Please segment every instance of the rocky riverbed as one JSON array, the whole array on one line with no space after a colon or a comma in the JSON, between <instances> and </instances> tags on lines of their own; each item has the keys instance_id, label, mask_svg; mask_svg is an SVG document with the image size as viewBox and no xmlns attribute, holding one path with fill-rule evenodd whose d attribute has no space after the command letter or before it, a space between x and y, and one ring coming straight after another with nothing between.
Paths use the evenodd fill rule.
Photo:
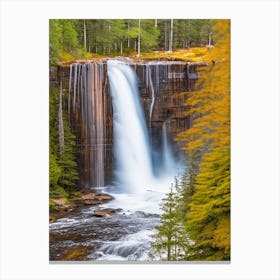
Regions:
<instances>
[{"instance_id":1,"label":"rocky riverbed","mask_svg":"<svg viewBox=\"0 0 280 280\"><path fill-rule=\"evenodd\" d=\"M91 204L81 207L69 212L65 216L54 221L50 225L50 246L49 250L50 256L50 261L87 261L91 260L102 261L132 261L139 260L145 261L149 259L148 255L150 246L151 236L154 232L154 227L160 223L160 216L158 210L158 203L161 197L160 193L152 192L146 192L140 196L122 194L113 194L113 196L108 194L97 195L88 194L82 198L83 203L88 198L87 204L91 198ZM95 201L103 195L102 204Z\"/></svg>"}]
</instances>

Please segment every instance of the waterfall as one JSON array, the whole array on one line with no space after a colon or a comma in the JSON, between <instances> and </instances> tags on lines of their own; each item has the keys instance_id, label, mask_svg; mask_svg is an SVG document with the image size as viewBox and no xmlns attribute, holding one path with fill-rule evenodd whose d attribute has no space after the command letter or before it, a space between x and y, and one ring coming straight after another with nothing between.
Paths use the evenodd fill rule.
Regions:
<instances>
[{"instance_id":1,"label":"waterfall","mask_svg":"<svg viewBox=\"0 0 280 280\"><path fill-rule=\"evenodd\" d=\"M165 121L163 124L162 129L162 162L163 166L162 171L165 172L170 172L174 171L174 168L176 168L176 163L172 154L171 149L170 151L170 146L168 142L167 133L167 122L169 121Z\"/></svg>"},{"instance_id":2,"label":"waterfall","mask_svg":"<svg viewBox=\"0 0 280 280\"><path fill-rule=\"evenodd\" d=\"M117 183L122 186L122 188L129 192L138 192L149 186L153 177L150 147L145 119L140 100L138 91L136 74L132 68L119 61L112 60L108 62L108 73L113 103L113 108L114 146L114 150L116 162L116 175Z\"/></svg>"},{"instance_id":3,"label":"waterfall","mask_svg":"<svg viewBox=\"0 0 280 280\"><path fill-rule=\"evenodd\" d=\"M72 75L72 63L70 66L69 82L68 98L68 112L69 122L70 120L70 101L71 91L71 87L72 83L71 85Z\"/></svg>"},{"instance_id":4,"label":"waterfall","mask_svg":"<svg viewBox=\"0 0 280 280\"><path fill-rule=\"evenodd\" d=\"M151 75L151 68L149 64L147 64L146 67L146 86L151 92L151 101L149 113L149 126L151 127L152 116L153 108L155 100L155 95L153 83Z\"/></svg>"},{"instance_id":5,"label":"waterfall","mask_svg":"<svg viewBox=\"0 0 280 280\"><path fill-rule=\"evenodd\" d=\"M113 105L114 152L115 158L115 175L116 183L122 191L133 193L141 192L148 189L163 191L164 186L169 187L170 177L172 182L177 171L178 164L176 163L168 143L167 136L167 122L165 122L162 128L162 156L161 160L155 162L156 166L152 165L152 155L151 142L148 135L145 117L141 104L139 94L136 74L134 69L123 61L115 60L111 60L107 62L108 68L108 74ZM146 86L149 85L152 93L152 101L149 113L149 122L151 122L152 111L155 97L150 65L146 66ZM155 86L157 91L159 86L159 77L155 77ZM159 67L155 64L155 75L159 76ZM153 170L159 170L160 176L155 176Z\"/></svg>"},{"instance_id":6,"label":"waterfall","mask_svg":"<svg viewBox=\"0 0 280 280\"><path fill-rule=\"evenodd\" d=\"M105 177L108 183L112 182L110 175L113 168L116 185L121 186L121 190L134 193L148 189L157 189L163 184L158 181L166 175L173 176L175 162L167 140L166 123L162 129L162 150L158 150L160 145L151 147L152 139L152 133L148 135L147 124L152 128L152 119L154 107L156 103L156 97L160 90L160 76L164 77L162 81L166 83L169 77L170 63L164 62L151 62L147 64L142 73L146 83L146 87L151 97L146 121L138 91L138 80L135 70L136 64L127 60L110 60L106 63L89 61L73 63L70 67L68 98L68 113L72 130L76 133L79 152L80 182L83 187L96 188L105 187ZM114 149L114 162L111 158ZM107 86L109 80L110 88Z\"/></svg>"},{"instance_id":7,"label":"waterfall","mask_svg":"<svg viewBox=\"0 0 280 280\"><path fill-rule=\"evenodd\" d=\"M75 63L70 66L69 91L68 98L68 113L71 118L72 127L78 128L80 137L79 144L81 147L81 162L82 170L81 179L82 183L85 187L96 188L104 187L104 118L105 114L104 105L104 100L103 83L105 75L104 74L103 64L87 62L88 63ZM72 77L73 79L73 91L72 89ZM72 108L70 106L72 100ZM73 96L70 95L73 92Z\"/></svg>"}]
</instances>

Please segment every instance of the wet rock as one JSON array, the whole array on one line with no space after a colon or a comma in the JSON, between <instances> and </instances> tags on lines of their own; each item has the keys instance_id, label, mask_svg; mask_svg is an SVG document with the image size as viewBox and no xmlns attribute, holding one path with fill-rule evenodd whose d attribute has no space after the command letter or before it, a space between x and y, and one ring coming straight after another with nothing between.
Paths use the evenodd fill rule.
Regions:
<instances>
[{"instance_id":1,"label":"wet rock","mask_svg":"<svg viewBox=\"0 0 280 280\"><path fill-rule=\"evenodd\" d=\"M83 195L81 198L82 201L84 205L93 205L98 204L98 203L95 198L96 198L96 193L90 193Z\"/></svg>"},{"instance_id":2,"label":"wet rock","mask_svg":"<svg viewBox=\"0 0 280 280\"><path fill-rule=\"evenodd\" d=\"M136 211L135 214L136 217L141 218L156 218L160 217L160 215L153 213L149 213L141 211Z\"/></svg>"},{"instance_id":3,"label":"wet rock","mask_svg":"<svg viewBox=\"0 0 280 280\"><path fill-rule=\"evenodd\" d=\"M108 194L103 193L99 194L93 193L89 193L82 196L81 199L84 205L95 205L99 204L104 203L113 199L113 196L112 196Z\"/></svg>"},{"instance_id":4,"label":"wet rock","mask_svg":"<svg viewBox=\"0 0 280 280\"><path fill-rule=\"evenodd\" d=\"M119 209L105 208L107 209L98 210L94 211L93 216L98 217L110 216L120 211Z\"/></svg>"},{"instance_id":5,"label":"wet rock","mask_svg":"<svg viewBox=\"0 0 280 280\"><path fill-rule=\"evenodd\" d=\"M90 251L90 248L83 246L78 246L80 247L71 248L64 250L64 251L59 259L61 260L72 261L77 261L86 260L86 258Z\"/></svg>"},{"instance_id":6,"label":"wet rock","mask_svg":"<svg viewBox=\"0 0 280 280\"><path fill-rule=\"evenodd\" d=\"M54 223L56 219L55 218L54 216L49 216L49 223Z\"/></svg>"},{"instance_id":7,"label":"wet rock","mask_svg":"<svg viewBox=\"0 0 280 280\"><path fill-rule=\"evenodd\" d=\"M96 194L96 198L98 201L105 202L109 201L113 199L113 196L112 196L108 194Z\"/></svg>"},{"instance_id":8,"label":"wet rock","mask_svg":"<svg viewBox=\"0 0 280 280\"><path fill-rule=\"evenodd\" d=\"M55 204L55 210L59 212L70 212L74 211L75 207L73 205L67 204L67 202L64 198L60 198L58 199L53 199L53 200Z\"/></svg>"}]
</instances>

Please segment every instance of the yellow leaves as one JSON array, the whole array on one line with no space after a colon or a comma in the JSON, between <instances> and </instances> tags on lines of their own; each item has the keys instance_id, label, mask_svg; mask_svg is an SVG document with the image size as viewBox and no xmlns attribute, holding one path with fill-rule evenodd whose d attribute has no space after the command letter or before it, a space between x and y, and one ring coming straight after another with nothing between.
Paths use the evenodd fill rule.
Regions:
<instances>
[{"instance_id":1,"label":"yellow leaves","mask_svg":"<svg viewBox=\"0 0 280 280\"><path fill-rule=\"evenodd\" d=\"M190 144L190 143L194 137L196 142L201 137L200 143L207 143L213 148L220 146L229 146L230 120L230 72L227 64L225 61L211 67L208 73L207 71L201 75L201 89L195 92L188 93L188 98L185 104L190 108L186 114L192 118L192 129L188 130L184 135L184 139L187 141L185 149L193 149L200 146L196 144L194 145ZM195 128L200 128L199 130L195 130ZM218 45L216 49L220 49ZM195 137L191 136L195 135Z\"/></svg>"},{"instance_id":2,"label":"yellow leaves","mask_svg":"<svg viewBox=\"0 0 280 280\"><path fill-rule=\"evenodd\" d=\"M208 51L209 58L214 61L206 70L201 72L196 91L189 93L185 104L189 110L187 114L190 116L192 126L188 130L178 134L177 139L185 142L184 150L189 154L202 153L202 157L199 160L199 173L195 175L194 181L192 186L194 191L188 204L189 210L186 215L186 228L189 230L191 239L195 242L195 246L199 258L203 258L207 260L218 260L229 259L230 253L230 20L217 20L213 33L217 42L214 48Z\"/></svg>"},{"instance_id":3,"label":"yellow leaves","mask_svg":"<svg viewBox=\"0 0 280 280\"><path fill-rule=\"evenodd\" d=\"M214 231L213 245L216 247L223 249L226 255L230 255L230 216L224 216L219 220L215 230Z\"/></svg>"},{"instance_id":4,"label":"yellow leaves","mask_svg":"<svg viewBox=\"0 0 280 280\"><path fill-rule=\"evenodd\" d=\"M71 61L75 59L75 57L69 53L62 51L61 51L59 55L60 60L63 61Z\"/></svg>"},{"instance_id":5,"label":"yellow leaves","mask_svg":"<svg viewBox=\"0 0 280 280\"><path fill-rule=\"evenodd\" d=\"M177 50L171 53L168 53L164 51L160 52L158 51L154 53L145 54L141 55L141 59L147 60L154 59L179 59L184 61L193 62L209 61L208 52L209 54L209 52L206 47L193 47L195 48L190 48L187 50L185 49Z\"/></svg>"},{"instance_id":6,"label":"yellow leaves","mask_svg":"<svg viewBox=\"0 0 280 280\"><path fill-rule=\"evenodd\" d=\"M187 214L187 227L191 228L192 236L197 242L197 246L206 246L205 239L207 236L207 245L213 248L217 247L224 252L221 256L229 256L230 244L230 179L230 152L229 148L218 148L206 154L205 154L200 165L201 169L200 173L196 176L196 180L194 185L195 191L189 204L190 210ZM209 228L213 229L209 236ZM214 258L219 258L218 255Z\"/></svg>"}]
</instances>

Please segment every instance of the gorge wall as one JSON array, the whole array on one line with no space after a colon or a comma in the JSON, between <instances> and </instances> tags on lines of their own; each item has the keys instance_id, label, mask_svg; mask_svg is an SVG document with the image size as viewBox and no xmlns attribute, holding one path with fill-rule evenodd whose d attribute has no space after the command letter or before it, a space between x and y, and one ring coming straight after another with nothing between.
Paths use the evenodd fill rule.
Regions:
<instances>
[{"instance_id":1,"label":"gorge wall","mask_svg":"<svg viewBox=\"0 0 280 280\"><path fill-rule=\"evenodd\" d=\"M113 145L113 109L109 82L107 74L107 61L96 62L82 61L64 67L60 66L50 66L50 89L57 87L62 83L64 112L68 114L72 131L76 134L81 187L91 188L100 187L111 183L114 162ZM204 69L205 63L189 63L177 61L162 61L136 62L129 60L125 61L134 68L138 79L138 87L152 146L158 148L162 145L162 136L163 126L166 131L168 140L176 154L180 150L179 143L172 141L177 133L190 128L191 118L184 115L187 109L184 104L187 96L186 92L193 91L200 72Z\"/></svg>"}]
</instances>

